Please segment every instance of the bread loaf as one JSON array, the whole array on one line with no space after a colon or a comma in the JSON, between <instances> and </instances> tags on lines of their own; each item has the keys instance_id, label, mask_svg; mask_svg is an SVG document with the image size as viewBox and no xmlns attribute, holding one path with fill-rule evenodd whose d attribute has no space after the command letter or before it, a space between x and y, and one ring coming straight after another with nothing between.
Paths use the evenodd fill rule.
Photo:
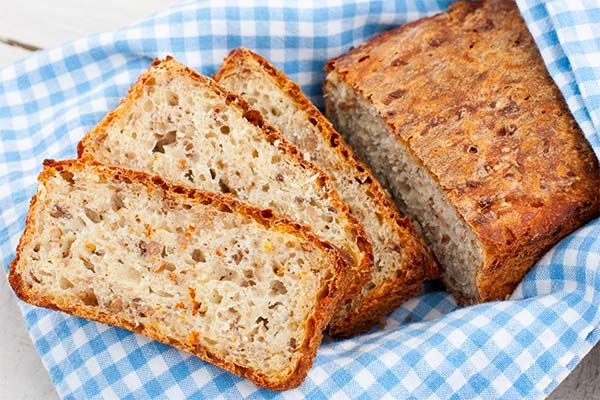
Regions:
<instances>
[{"instance_id":1,"label":"bread loaf","mask_svg":"<svg viewBox=\"0 0 600 400\"><path fill-rule=\"evenodd\" d=\"M368 330L402 303L417 294L421 289L424 278L434 275L438 272L436 261L408 217L401 216L386 192L366 165L361 161L333 128L331 124L305 96L298 85L260 56L246 49L241 48L232 51L214 78L218 83L239 94L254 108L260 111L270 123L276 126L284 137L298 147L306 159L314 163L329 175L333 185L363 227L373 246L374 261L371 267L371 279L364 285L360 294L340 310L331 322L329 334L341 336L349 336Z\"/></svg>"},{"instance_id":2,"label":"bread loaf","mask_svg":"<svg viewBox=\"0 0 600 400\"><path fill-rule=\"evenodd\" d=\"M32 200L26 226L9 273L10 284L21 299L34 305L51 308L135 331L194 354L269 389L285 389L299 385L310 367L325 328L342 297L348 268L335 250L298 224L277 216L271 211L252 207L229 196L210 193L167 183L158 177L113 167L65 161L46 163L39 179L38 193Z\"/></svg>"},{"instance_id":3,"label":"bread loaf","mask_svg":"<svg viewBox=\"0 0 600 400\"><path fill-rule=\"evenodd\" d=\"M569 111L558 89L552 81L516 5L511 0L491 0L486 2L456 3L446 13L405 25L382 34L328 63L325 90L327 112L336 127L387 186L398 203L415 217L445 270L445 281L463 304L507 298L537 259L560 239L598 214L600 178L597 160Z\"/></svg>"},{"instance_id":4,"label":"bread loaf","mask_svg":"<svg viewBox=\"0 0 600 400\"><path fill-rule=\"evenodd\" d=\"M267 123L258 111L250 109L247 103L238 96L222 88L209 78L200 75L170 58L163 61L156 60L132 88L120 105L83 139L79 146L80 157L105 163L154 173L183 184L194 186L207 191L229 193L263 208L270 208L310 227L319 236L334 245L351 267L351 285L347 297L353 297L369 278L372 250L362 228L331 186L326 176L310 163L303 161L296 148L284 140L276 129Z\"/></svg>"}]
</instances>

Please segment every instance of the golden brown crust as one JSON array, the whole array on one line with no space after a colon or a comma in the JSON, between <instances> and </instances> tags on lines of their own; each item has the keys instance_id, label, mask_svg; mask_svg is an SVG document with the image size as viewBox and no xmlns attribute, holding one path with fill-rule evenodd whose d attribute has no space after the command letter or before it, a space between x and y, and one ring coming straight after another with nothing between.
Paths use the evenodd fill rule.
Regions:
<instances>
[{"instance_id":1,"label":"golden brown crust","mask_svg":"<svg viewBox=\"0 0 600 400\"><path fill-rule=\"evenodd\" d=\"M62 171L71 171L80 170L91 165L99 175L109 180L140 183L152 190L162 190L166 198L182 199L189 204L212 205L222 211L239 213L252 218L266 228L274 229L301 237L325 252L330 257L334 276L305 327L306 338L299 351L302 355L294 369L288 376L282 376L275 379L264 375L257 371L237 365L216 356L201 346L172 340L165 335L155 326L136 325L112 313L105 312L93 306L74 306L65 302L57 302L49 297L34 293L24 284L18 268L22 250L31 240L35 232L34 210L37 196L32 198L24 232L18 245L15 258L11 263L8 279L11 286L20 299L34 305L66 312L73 315L94 320L136 332L191 353L205 360L250 380L259 386L274 390L284 390L298 386L305 378L322 338L322 333L342 301L346 290L348 266L337 252L327 243L299 224L278 215L269 209L261 209L241 201L231 196L207 192L165 181L159 176L112 166L108 166L88 161L74 160L60 161L46 160L38 179L41 187L51 177Z\"/></svg>"},{"instance_id":2,"label":"golden brown crust","mask_svg":"<svg viewBox=\"0 0 600 400\"><path fill-rule=\"evenodd\" d=\"M445 191L449 201L475 233L483 248L485 262L480 266L476 279L479 296L466 302L502 299L508 296L534 262L558 240L600 213L598 161L570 113L558 89L552 81L515 4L507 0L492 0L487 2L457 3L446 13L405 25L382 34L356 49L328 63L326 69L348 84L377 110L380 117Z\"/></svg>"},{"instance_id":3,"label":"golden brown crust","mask_svg":"<svg viewBox=\"0 0 600 400\"><path fill-rule=\"evenodd\" d=\"M396 277L391 281L371 291L342 318L333 320L328 331L331 336L350 337L368 330L380 322L380 320L404 302L420 292L423 280L437 278L441 272L437 261L419 233L418 233L409 217L402 217L381 185L368 166L359 158L327 119L306 97L299 86L261 56L245 48L239 48L231 51L214 78L219 83L221 77L233 73L241 64L254 63L270 75L282 91L287 94L296 105L308 115L309 120L318 130L326 142L331 144L331 149L336 152L357 179L361 181L371 197L379 207L380 213L394 229L398 237L397 244L402 247L403 265L398 267Z\"/></svg>"},{"instance_id":4,"label":"golden brown crust","mask_svg":"<svg viewBox=\"0 0 600 400\"><path fill-rule=\"evenodd\" d=\"M219 85L213 80L179 63L168 55L163 61L155 59L152 63L150 68L141 75L117 108L106 116L101 122L84 137L78 145L78 156L83 159L93 159L94 149L99 147L102 142L106 137L106 128L113 119L117 119L128 112L128 107L140 97L144 87L152 79L153 69L164 69L176 74L181 74L189 76L200 85L207 88L222 97L227 105L240 111L246 120L259 128L265 134L267 141L283 152L288 154L301 168L314 171L319 176L318 183L327 193L335 207L340 210L346 215L356 235L357 246L362 253L354 255L356 262L353 268L353 274L348 274L349 285L347 299L353 298L370 278L370 267L373 261L372 247L362 227L350 212L348 206L340 199L338 194L332 187L326 174L313 164L303 159L297 148L290 143L282 136L277 128L268 123L259 111L253 110L243 98Z\"/></svg>"}]
</instances>

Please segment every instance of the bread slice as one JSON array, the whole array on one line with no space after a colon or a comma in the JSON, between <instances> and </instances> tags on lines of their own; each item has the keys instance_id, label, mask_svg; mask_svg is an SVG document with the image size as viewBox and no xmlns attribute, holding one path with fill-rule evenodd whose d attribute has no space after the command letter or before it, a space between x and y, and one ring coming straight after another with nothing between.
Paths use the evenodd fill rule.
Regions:
<instances>
[{"instance_id":1,"label":"bread slice","mask_svg":"<svg viewBox=\"0 0 600 400\"><path fill-rule=\"evenodd\" d=\"M9 281L17 295L24 301L128 329L192 353L268 389L281 390L299 385L310 367L325 328L343 296L347 266L332 247L298 224L276 215L270 210L259 209L227 196L170 184L158 177L119 168L68 161L58 162L48 161L40 175L38 193L32 200L26 226L9 273Z\"/></svg>"},{"instance_id":2,"label":"bread slice","mask_svg":"<svg viewBox=\"0 0 600 400\"><path fill-rule=\"evenodd\" d=\"M492 0L486 2L456 3L445 13L393 29L328 63L325 90L327 112L335 125L387 186L395 198L421 225L425 235L445 270L445 281L464 304L506 298L538 258L560 239L599 213L599 185L598 162L549 75L514 1Z\"/></svg>"},{"instance_id":3,"label":"bread slice","mask_svg":"<svg viewBox=\"0 0 600 400\"><path fill-rule=\"evenodd\" d=\"M148 71L142 75L119 106L82 140L79 146L80 157L157 174L180 183L194 186L207 191L229 193L263 208L270 208L310 227L319 236L334 245L351 267L349 297L353 297L369 278L372 250L363 229L331 186L326 175L311 164L302 160L297 149L283 139L277 130L266 122L258 111L252 110L243 99L169 57L163 61L155 60Z\"/></svg>"},{"instance_id":4,"label":"bread slice","mask_svg":"<svg viewBox=\"0 0 600 400\"><path fill-rule=\"evenodd\" d=\"M434 276L439 272L434 258L408 217L401 216L386 192L366 165L361 161L333 128L331 124L305 96L298 85L260 56L247 49L241 48L232 51L215 77L216 81L227 88L238 93L254 108L260 111L273 125L277 126L284 137L298 147L305 157L322 169L330 176L333 185L363 227L373 246L374 262L371 268L371 278L363 287L360 295L344 306L331 322L329 333L333 335L349 336L368 330L402 303L420 292L425 277Z\"/></svg>"}]
</instances>

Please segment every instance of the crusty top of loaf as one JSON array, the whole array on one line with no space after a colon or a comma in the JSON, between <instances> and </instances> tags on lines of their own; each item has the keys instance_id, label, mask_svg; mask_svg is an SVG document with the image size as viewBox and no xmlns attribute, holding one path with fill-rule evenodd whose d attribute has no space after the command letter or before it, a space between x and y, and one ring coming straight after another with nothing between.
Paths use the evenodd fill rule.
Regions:
<instances>
[{"instance_id":1,"label":"crusty top of loaf","mask_svg":"<svg viewBox=\"0 0 600 400\"><path fill-rule=\"evenodd\" d=\"M537 49L515 4L508 0L494 0L483 3L455 3L448 12L390 30L327 64L326 69L335 74L372 103L381 118L441 185L451 202L482 242L489 260L500 261L494 254L514 252L526 245L559 237L582 222L598 214L600 177L596 158L547 72Z\"/></svg>"}]
</instances>

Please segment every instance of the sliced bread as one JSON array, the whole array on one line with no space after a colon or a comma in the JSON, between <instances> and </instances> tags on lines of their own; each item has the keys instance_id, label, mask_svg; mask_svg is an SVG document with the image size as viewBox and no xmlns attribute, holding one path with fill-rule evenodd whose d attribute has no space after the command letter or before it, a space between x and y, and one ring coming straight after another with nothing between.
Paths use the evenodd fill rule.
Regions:
<instances>
[{"instance_id":1,"label":"sliced bread","mask_svg":"<svg viewBox=\"0 0 600 400\"><path fill-rule=\"evenodd\" d=\"M79 146L80 157L100 162L154 173L182 184L191 185L208 191L229 193L263 208L270 208L310 227L319 236L334 245L351 267L348 298L357 294L370 276L372 250L363 229L320 170L302 159L297 149L283 138L276 129L267 123L259 112L251 109L243 99L221 87L212 80L193 71L169 57L163 61L156 60L139 79L119 106L82 140Z\"/></svg>"},{"instance_id":2,"label":"sliced bread","mask_svg":"<svg viewBox=\"0 0 600 400\"><path fill-rule=\"evenodd\" d=\"M483 2L458 2L446 13L414 22L386 32L327 64L325 95L328 116L349 142L372 167L397 200L421 225L424 233L445 270L444 280L463 304L507 298L538 258L560 239L599 213L600 179L597 159L569 111L558 89L547 72L543 60L513 0L492 0Z\"/></svg>"},{"instance_id":3,"label":"sliced bread","mask_svg":"<svg viewBox=\"0 0 600 400\"><path fill-rule=\"evenodd\" d=\"M260 56L247 49L241 48L232 51L215 77L218 83L239 94L254 108L260 111L270 123L276 126L284 137L298 147L306 159L314 163L329 175L333 185L363 227L373 246L374 263L371 268L371 278L363 287L360 295L347 304L336 314L329 328L329 335L349 336L368 330L402 303L417 294L421 289L424 278L434 276L439 272L435 259L408 217L402 217L381 185L367 166L361 161L333 128L331 124L305 96L298 85Z\"/></svg>"},{"instance_id":4,"label":"sliced bread","mask_svg":"<svg viewBox=\"0 0 600 400\"><path fill-rule=\"evenodd\" d=\"M37 195L32 200L25 230L10 268L9 281L16 294L24 301L128 329L189 352L269 389L280 390L300 385L310 367L325 328L343 296L347 266L332 247L298 224L277 216L270 210L255 208L232 197L170 184L155 176L123 169L73 161L54 162L48 161L40 175Z\"/></svg>"}]
</instances>

